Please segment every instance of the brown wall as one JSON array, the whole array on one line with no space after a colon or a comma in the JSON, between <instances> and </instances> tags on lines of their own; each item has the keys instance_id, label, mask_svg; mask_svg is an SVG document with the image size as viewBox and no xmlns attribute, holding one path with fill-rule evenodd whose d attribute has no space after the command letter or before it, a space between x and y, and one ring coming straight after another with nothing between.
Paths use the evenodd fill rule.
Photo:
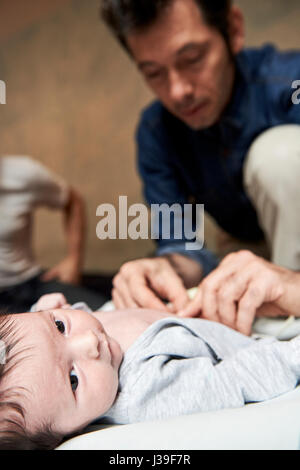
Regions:
<instances>
[{"instance_id":1,"label":"brown wall","mask_svg":"<svg viewBox=\"0 0 300 470\"><path fill-rule=\"evenodd\" d=\"M141 185L135 169L135 150L133 135L140 111L152 98L126 54L121 50L99 19L98 14L99 0L0 0L0 79L5 80L7 87L7 105L0 105L0 154L26 154L38 159L78 188L84 196L87 204L89 226L85 267L90 270L113 271L125 260L146 255L154 249L151 241L111 240L99 241L96 236L96 207L104 202L117 204L119 195L127 195L129 204L142 201ZM300 5L298 0L263 0L258 4L250 0L236 1L244 10L247 22L247 45L257 45L269 41L286 48L299 46ZM42 263L48 266L59 260L65 250L59 215L45 210L38 210L35 231L37 254ZM206 228L209 233L212 227L208 221Z\"/></svg>"}]
</instances>

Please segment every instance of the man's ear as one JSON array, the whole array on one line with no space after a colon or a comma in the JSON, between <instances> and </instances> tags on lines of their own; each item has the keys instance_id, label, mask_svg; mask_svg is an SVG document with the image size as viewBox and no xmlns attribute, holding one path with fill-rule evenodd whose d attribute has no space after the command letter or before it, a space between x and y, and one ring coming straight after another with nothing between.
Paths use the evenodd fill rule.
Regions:
<instances>
[{"instance_id":1,"label":"man's ear","mask_svg":"<svg viewBox=\"0 0 300 470\"><path fill-rule=\"evenodd\" d=\"M244 17L242 12L240 8L235 5L233 5L230 10L228 20L228 25L229 39L232 52L235 55L239 53L243 49L245 42L245 28Z\"/></svg>"}]
</instances>

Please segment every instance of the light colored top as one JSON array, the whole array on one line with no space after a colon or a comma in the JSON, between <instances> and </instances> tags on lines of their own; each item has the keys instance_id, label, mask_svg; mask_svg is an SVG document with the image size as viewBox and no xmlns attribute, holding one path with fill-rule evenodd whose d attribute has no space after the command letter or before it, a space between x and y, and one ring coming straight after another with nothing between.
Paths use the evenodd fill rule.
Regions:
<instances>
[{"instance_id":1,"label":"light colored top","mask_svg":"<svg viewBox=\"0 0 300 470\"><path fill-rule=\"evenodd\" d=\"M125 424L136 422L170 418L175 416L240 407L247 403L265 401L290 391L296 387L300 377L300 336L288 342L281 342L272 337L260 339L249 338L221 324L201 319L182 319L173 317L160 320L151 325L134 343L126 352L119 373L119 391L114 404L104 418L106 422Z\"/></svg>"},{"instance_id":2,"label":"light colored top","mask_svg":"<svg viewBox=\"0 0 300 470\"><path fill-rule=\"evenodd\" d=\"M0 161L0 289L19 284L33 277L42 270L35 260L32 247L32 226L34 209L40 206L56 209L64 208L69 198L69 189L67 184L59 177L50 171L40 163L26 156L1 156Z\"/></svg>"}]
</instances>

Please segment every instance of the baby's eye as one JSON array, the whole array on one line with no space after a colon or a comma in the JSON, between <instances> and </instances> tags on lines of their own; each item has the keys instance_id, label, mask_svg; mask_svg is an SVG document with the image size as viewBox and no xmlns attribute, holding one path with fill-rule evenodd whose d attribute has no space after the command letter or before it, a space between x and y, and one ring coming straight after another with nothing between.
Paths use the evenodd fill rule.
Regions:
<instances>
[{"instance_id":1,"label":"baby's eye","mask_svg":"<svg viewBox=\"0 0 300 470\"><path fill-rule=\"evenodd\" d=\"M58 330L61 334L64 334L65 330L65 326L63 322L59 320L56 320L55 323Z\"/></svg>"},{"instance_id":2,"label":"baby's eye","mask_svg":"<svg viewBox=\"0 0 300 470\"><path fill-rule=\"evenodd\" d=\"M72 391L75 392L78 386L79 381L77 376L73 369L72 369L70 373L70 380Z\"/></svg>"}]
</instances>

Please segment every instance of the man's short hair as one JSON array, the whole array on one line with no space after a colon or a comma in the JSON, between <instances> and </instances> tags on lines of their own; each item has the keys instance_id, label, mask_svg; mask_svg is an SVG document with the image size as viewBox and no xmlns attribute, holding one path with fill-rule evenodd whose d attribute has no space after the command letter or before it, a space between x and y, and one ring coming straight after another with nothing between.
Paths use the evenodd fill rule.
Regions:
<instances>
[{"instance_id":1,"label":"man's short hair","mask_svg":"<svg viewBox=\"0 0 300 470\"><path fill-rule=\"evenodd\" d=\"M100 12L103 19L123 46L128 50L126 38L129 33L133 31L137 31L147 27L154 23L161 14L174 0L102 0ZM227 44L229 43L228 26L228 14L233 0L193 0L200 9L205 19L206 23L218 30L224 38Z\"/></svg>"}]
</instances>

